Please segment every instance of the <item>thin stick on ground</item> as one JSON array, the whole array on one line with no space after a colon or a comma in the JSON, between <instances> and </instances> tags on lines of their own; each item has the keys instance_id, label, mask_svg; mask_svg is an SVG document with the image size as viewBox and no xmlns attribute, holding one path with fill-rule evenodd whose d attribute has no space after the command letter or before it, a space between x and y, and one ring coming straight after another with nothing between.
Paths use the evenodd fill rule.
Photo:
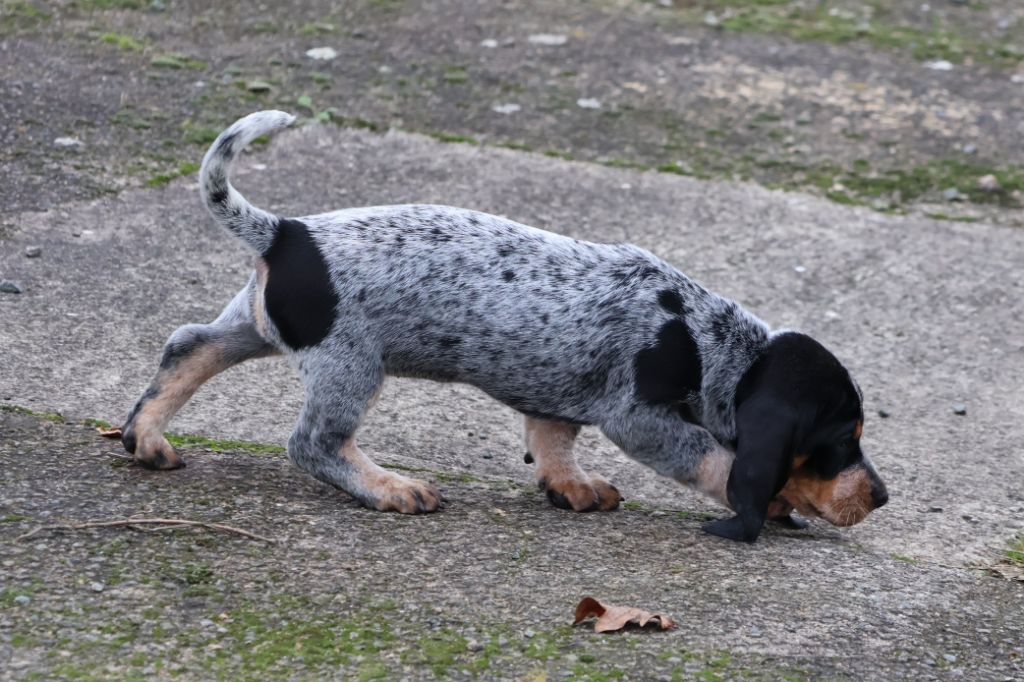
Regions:
<instances>
[{"instance_id":1,"label":"thin stick on ground","mask_svg":"<svg viewBox=\"0 0 1024 682\"><path fill-rule=\"evenodd\" d=\"M276 545L276 540L229 525L212 522L207 522L173 518L129 518L105 521L92 521L74 524L53 524L40 526L15 538L19 541L30 538L42 532L53 531L76 531L96 528L113 527L157 526L170 527L196 527L235 534Z\"/></svg>"}]
</instances>

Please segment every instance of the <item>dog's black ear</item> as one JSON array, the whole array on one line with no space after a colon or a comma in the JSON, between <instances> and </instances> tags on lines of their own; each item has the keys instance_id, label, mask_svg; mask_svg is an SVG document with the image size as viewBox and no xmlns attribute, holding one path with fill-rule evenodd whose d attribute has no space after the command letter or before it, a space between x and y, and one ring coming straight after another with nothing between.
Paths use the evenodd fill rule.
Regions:
<instances>
[{"instance_id":1,"label":"dog's black ear","mask_svg":"<svg viewBox=\"0 0 1024 682\"><path fill-rule=\"evenodd\" d=\"M703 530L711 534L734 540L755 542L766 520L769 504L785 483L792 465L792 446L796 425L795 416L776 399L765 392L750 397L737 408L737 451L727 484L727 492L729 503L735 513L735 517L714 521L703 526Z\"/></svg>"}]
</instances>

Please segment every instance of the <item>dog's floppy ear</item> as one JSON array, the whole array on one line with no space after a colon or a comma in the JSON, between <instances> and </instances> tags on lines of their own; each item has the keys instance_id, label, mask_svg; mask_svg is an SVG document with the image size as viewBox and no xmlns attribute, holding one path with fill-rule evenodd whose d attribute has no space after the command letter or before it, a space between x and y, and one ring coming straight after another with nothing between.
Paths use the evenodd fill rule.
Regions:
<instances>
[{"instance_id":1,"label":"dog's floppy ear","mask_svg":"<svg viewBox=\"0 0 1024 682\"><path fill-rule=\"evenodd\" d=\"M736 516L718 520L704 525L703 530L711 534L734 540L752 542L756 540L766 520L769 503L785 484L792 465L792 445L796 427L795 419L791 411L766 391L759 391L738 406L736 415L737 435L737 451L727 484L728 501Z\"/></svg>"}]
</instances>

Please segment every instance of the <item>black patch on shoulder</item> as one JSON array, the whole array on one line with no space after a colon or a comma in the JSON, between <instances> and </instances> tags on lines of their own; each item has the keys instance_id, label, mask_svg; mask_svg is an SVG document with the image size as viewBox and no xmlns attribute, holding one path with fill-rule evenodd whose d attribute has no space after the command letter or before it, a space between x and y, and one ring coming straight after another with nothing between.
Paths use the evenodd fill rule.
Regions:
<instances>
[{"instance_id":1,"label":"black patch on shoulder","mask_svg":"<svg viewBox=\"0 0 1024 682\"><path fill-rule=\"evenodd\" d=\"M637 353L634 364L637 396L647 404L661 404L691 399L700 392L702 376L702 365L699 350L686 325L681 319L673 319L663 325L659 331L656 344Z\"/></svg>"},{"instance_id":2,"label":"black patch on shoulder","mask_svg":"<svg viewBox=\"0 0 1024 682\"><path fill-rule=\"evenodd\" d=\"M264 255L269 270L265 295L267 313L278 329L283 341L291 348L296 349L316 345L326 337L334 322L339 298L330 278L326 262L310 234L306 225L297 220L280 219L273 245Z\"/></svg>"},{"instance_id":3,"label":"black patch on shoulder","mask_svg":"<svg viewBox=\"0 0 1024 682\"><path fill-rule=\"evenodd\" d=\"M461 343L462 339L458 337L447 336L445 337L441 337L438 341L439 345L443 348L451 348Z\"/></svg>"},{"instance_id":4,"label":"black patch on shoulder","mask_svg":"<svg viewBox=\"0 0 1024 682\"><path fill-rule=\"evenodd\" d=\"M683 302L678 292L670 289L666 289L659 292L658 297L658 303L666 310L674 314L681 314L683 311Z\"/></svg>"},{"instance_id":5,"label":"black patch on shoulder","mask_svg":"<svg viewBox=\"0 0 1024 682\"><path fill-rule=\"evenodd\" d=\"M502 274L503 281L510 282L516 278L515 273L511 270L505 270Z\"/></svg>"}]
</instances>

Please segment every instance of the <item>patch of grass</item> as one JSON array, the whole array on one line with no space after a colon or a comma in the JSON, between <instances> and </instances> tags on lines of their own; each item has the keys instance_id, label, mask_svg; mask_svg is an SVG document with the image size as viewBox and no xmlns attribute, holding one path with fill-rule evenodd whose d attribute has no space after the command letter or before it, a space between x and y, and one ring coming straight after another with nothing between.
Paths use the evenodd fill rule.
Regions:
<instances>
[{"instance_id":1,"label":"patch of grass","mask_svg":"<svg viewBox=\"0 0 1024 682\"><path fill-rule=\"evenodd\" d=\"M457 143L479 145L480 143L474 138L469 136L442 132L430 133L430 136L442 142L449 143Z\"/></svg>"},{"instance_id":2,"label":"patch of grass","mask_svg":"<svg viewBox=\"0 0 1024 682\"><path fill-rule=\"evenodd\" d=\"M961 62L968 58L996 63L1015 64L1024 60L1024 52L1009 42L986 42L943 29L936 23L928 30L906 25L897 25L839 10L827 3L794 3L781 0L716 0L704 3L704 9L684 11L684 16L693 21L703 21L705 11L713 9L721 12L720 27L730 31L781 34L795 39L842 44L857 41L866 42L878 48L905 52L920 60L944 59L953 62Z\"/></svg>"},{"instance_id":3,"label":"patch of grass","mask_svg":"<svg viewBox=\"0 0 1024 682\"><path fill-rule=\"evenodd\" d=\"M149 64L156 68L163 68L179 70L181 69L202 70L207 68L207 62L200 60L178 53L165 53L154 57Z\"/></svg>"},{"instance_id":4,"label":"patch of grass","mask_svg":"<svg viewBox=\"0 0 1024 682\"><path fill-rule=\"evenodd\" d=\"M954 216L939 212L933 213L925 213L926 216L933 219L940 220L969 223L978 222L980 218L973 216Z\"/></svg>"},{"instance_id":5,"label":"patch of grass","mask_svg":"<svg viewBox=\"0 0 1024 682\"><path fill-rule=\"evenodd\" d=\"M145 46L143 43L129 36L112 32L104 32L99 37L100 41L114 46L121 50L138 52L143 50Z\"/></svg>"},{"instance_id":6,"label":"patch of grass","mask_svg":"<svg viewBox=\"0 0 1024 682\"><path fill-rule=\"evenodd\" d=\"M333 80L331 75L323 72L312 72L310 75L311 80L319 87L323 89L329 88Z\"/></svg>"},{"instance_id":7,"label":"patch of grass","mask_svg":"<svg viewBox=\"0 0 1024 682\"><path fill-rule=\"evenodd\" d=\"M642 511L646 510L646 506L641 502L633 500L625 502L621 505L624 510L631 511Z\"/></svg>"},{"instance_id":8,"label":"patch of grass","mask_svg":"<svg viewBox=\"0 0 1024 682\"><path fill-rule=\"evenodd\" d=\"M918 560L912 557L902 554L894 553L890 556L895 560L907 563L912 565L916 565L920 562Z\"/></svg>"},{"instance_id":9,"label":"patch of grass","mask_svg":"<svg viewBox=\"0 0 1024 682\"><path fill-rule=\"evenodd\" d=\"M443 68L442 73L442 80L448 83L459 84L468 82L469 76L465 69L460 66L448 66Z\"/></svg>"},{"instance_id":10,"label":"patch of grass","mask_svg":"<svg viewBox=\"0 0 1024 682\"><path fill-rule=\"evenodd\" d=\"M113 428L113 425L106 421L99 419L89 418L83 420L83 425L91 427L98 428L108 429Z\"/></svg>"},{"instance_id":11,"label":"patch of grass","mask_svg":"<svg viewBox=\"0 0 1024 682\"><path fill-rule=\"evenodd\" d=\"M155 188L165 185L178 178L195 173L199 170L200 166L193 162L182 162L173 170L155 175L149 178L145 183L147 187Z\"/></svg>"},{"instance_id":12,"label":"patch of grass","mask_svg":"<svg viewBox=\"0 0 1024 682\"><path fill-rule=\"evenodd\" d=\"M248 441L221 439L214 439L195 435L173 434L164 434L169 443L176 447L201 447L219 453L231 451L240 451L262 455L274 455L286 452L286 448L281 445L257 443Z\"/></svg>"},{"instance_id":13,"label":"patch of grass","mask_svg":"<svg viewBox=\"0 0 1024 682\"><path fill-rule=\"evenodd\" d=\"M208 145L215 141L220 131L216 128L196 124L190 121L187 121L182 124L182 140L187 143L204 146Z\"/></svg>"},{"instance_id":14,"label":"patch of grass","mask_svg":"<svg viewBox=\"0 0 1024 682\"><path fill-rule=\"evenodd\" d=\"M71 4L73 8L87 11L102 10L114 10L118 9L125 10L137 10L143 8L143 0L74 0Z\"/></svg>"},{"instance_id":15,"label":"patch of grass","mask_svg":"<svg viewBox=\"0 0 1024 682\"><path fill-rule=\"evenodd\" d=\"M418 668L428 667L439 679L445 677L448 669L456 662L458 656L467 651L467 643L464 637L456 633L445 630L437 630L419 639L415 646L403 652L401 659L403 664L416 666Z\"/></svg>"},{"instance_id":16,"label":"patch of grass","mask_svg":"<svg viewBox=\"0 0 1024 682\"><path fill-rule=\"evenodd\" d=\"M49 13L28 2L3 0L0 4L0 28L7 30L35 28L50 21L52 17Z\"/></svg>"},{"instance_id":17,"label":"patch of grass","mask_svg":"<svg viewBox=\"0 0 1024 682\"><path fill-rule=\"evenodd\" d=\"M29 520L30 517L22 515L16 514L8 514L0 518L0 523L4 524L9 523L18 523L24 521Z\"/></svg>"},{"instance_id":18,"label":"patch of grass","mask_svg":"<svg viewBox=\"0 0 1024 682\"><path fill-rule=\"evenodd\" d=\"M1010 543L1011 544L1010 548L1006 550L1005 555L1008 560L1012 563L1024 565L1024 535L1021 535Z\"/></svg>"},{"instance_id":19,"label":"patch of grass","mask_svg":"<svg viewBox=\"0 0 1024 682\"><path fill-rule=\"evenodd\" d=\"M335 33L338 30L335 24L327 22L311 22L305 24L296 30L299 35L308 37Z\"/></svg>"},{"instance_id":20,"label":"patch of grass","mask_svg":"<svg viewBox=\"0 0 1024 682\"><path fill-rule=\"evenodd\" d=\"M0 403L0 412L5 412L9 413L26 415L54 423L61 424L65 423L65 418L58 412L38 411L9 403Z\"/></svg>"}]
</instances>

